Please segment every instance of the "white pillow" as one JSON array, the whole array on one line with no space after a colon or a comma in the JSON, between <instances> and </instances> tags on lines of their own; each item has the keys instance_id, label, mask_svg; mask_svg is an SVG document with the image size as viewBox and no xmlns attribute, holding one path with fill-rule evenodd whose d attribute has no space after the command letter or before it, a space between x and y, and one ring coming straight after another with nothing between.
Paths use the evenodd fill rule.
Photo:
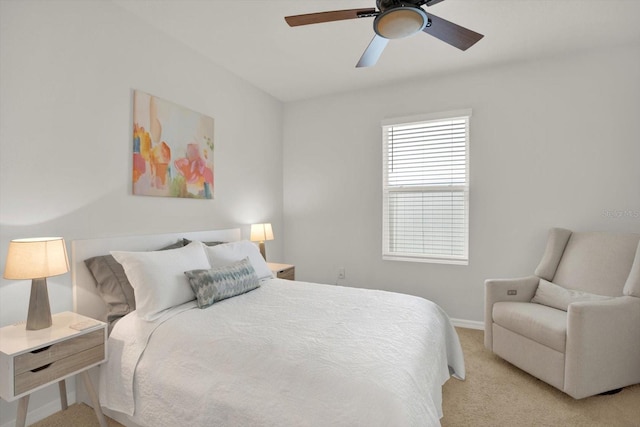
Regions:
<instances>
[{"instance_id":1,"label":"white pillow","mask_svg":"<svg viewBox=\"0 0 640 427\"><path fill-rule=\"evenodd\" d=\"M612 297L598 295L580 291L567 289L563 287L547 281L543 279L540 279L538 287L534 296L530 302L541 304L561 310L568 311L568 305L574 302L604 300L609 299Z\"/></svg>"},{"instance_id":2,"label":"white pillow","mask_svg":"<svg viewBox=\"0 0 640 427\"><path fill-rule=\"evenodd\" d=\"M248 257L259 279L273 278L273 274L265 261L256 245L248 240L243 240L234 242L222 244L214 246L204 246L204 248L209 260L210 266L214 268L230 264L241 260Z\"/></svg>"},{"instance_id":3,"label":"white pillow","mask_svg":"<svg viewBox=\"0 0 640 427\"><path fill-rule=\"evenodd\" d=\"M137 252L111 251L111 255L122 265L129 281L134 289L137 315L146 320L154 320L159 317L161 311L195 299L195 295L184 272L189 270L210 268L207 257L200 242L193 242L181 248L161 251Z\"/></svg>"}]
</instances>

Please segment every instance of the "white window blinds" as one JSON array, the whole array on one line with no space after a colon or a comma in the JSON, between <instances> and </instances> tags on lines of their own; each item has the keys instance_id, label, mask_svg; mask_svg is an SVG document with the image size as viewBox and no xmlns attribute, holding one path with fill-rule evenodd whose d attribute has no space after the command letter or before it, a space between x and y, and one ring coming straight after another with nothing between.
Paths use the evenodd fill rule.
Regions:
<instances>
[{"instance_id":1,"label":"white window blinds","mask_svg":"<svg viewBox=\"0 0 640 427\"><path fill-rule=\"evenodd\" d=\"M411 118L383 123L383 259L468 264L468 135L470 111L444 113L424 118Z\"/></svg>"}]
</instances>

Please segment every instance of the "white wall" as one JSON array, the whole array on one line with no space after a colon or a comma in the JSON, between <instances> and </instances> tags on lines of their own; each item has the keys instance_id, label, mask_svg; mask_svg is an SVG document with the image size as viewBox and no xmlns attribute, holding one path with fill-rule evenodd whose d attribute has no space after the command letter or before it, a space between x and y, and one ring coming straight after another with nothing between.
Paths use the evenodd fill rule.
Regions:
<instances>
[{"instance_id":1,"label":"white wall","mask_svg":"<svg viewBox=\"0 0 640 427\"><path fill-rule=\"evenodd\" d=\"M248 233L247 223L272 221L276 235L283 235L282 210L282 104L108 1L0 1L0 269L4 270L4 263L9 239L60 234L69 242L77 238L210 229L242 226ZM139 89L213 117L215 121L215 192L213 201L131 196L132 89ZM26 318L30 286L29 281L10 281L0 281L0 327ZM72 310L70 274L48 279L52 312ZM32 395L28 422L59 409L57 387L51 387ZM15 418L17 404L0 403L0 426ZM267 250L271 259L281 259L283 239L267 242Z\"/></svg>"},{"instance_id":2,"label":"white wall","mask_svg":"<svg viewBox=\"0 0 640 427\"><path fill-rule=\"evenodd\" d=\"M284 116L284 207L286 228L285 261L296 264L297 279L336 283L338 268L345 267L346 277L340 284L404 292L428 298L440 304L453 318L479 321L483 319L483 280L495 277L510 277L532 274L541 256L549 227L558 226L579 230L640 231L640 46L634 45L610 50L517 64L331 96L286 104ZM466 108L472 108L470 154L470 261L468 266L381 261L381 119Z\"/></svg>"}]
</instances>

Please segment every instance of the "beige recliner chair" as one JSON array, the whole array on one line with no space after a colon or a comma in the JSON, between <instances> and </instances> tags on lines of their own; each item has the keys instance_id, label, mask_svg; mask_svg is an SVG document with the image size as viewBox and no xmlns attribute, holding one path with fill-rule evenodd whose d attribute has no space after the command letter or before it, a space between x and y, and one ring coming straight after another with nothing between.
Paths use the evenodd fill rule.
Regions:
<instances>
[{"instance_id":1,"label":"beige recliner chair","mask_svg":"<svg viewBox=\"0 0 640 427\"><path fill-rule=\"evenodd\" d=\"M550 231L545 253L533 276L514 279L490 279L485 281L485 346L507 361L577 399L640 383L640 233L573 232L565 229L555 228Z\"/></svg>"}]
</instances>

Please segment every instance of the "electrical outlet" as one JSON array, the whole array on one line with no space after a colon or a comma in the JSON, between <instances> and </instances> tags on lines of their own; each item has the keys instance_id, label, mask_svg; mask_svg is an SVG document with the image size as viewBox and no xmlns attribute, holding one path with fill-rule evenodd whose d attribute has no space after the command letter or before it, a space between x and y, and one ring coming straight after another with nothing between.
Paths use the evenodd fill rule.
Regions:
<instances>
[{"instance_id":1,"label":"electrical outlet","mask_svg":"<svg viewBox=\"0 0 640 427\"><path fill-rule=\"evenodd\" d=\"M346 275L345 274L345 269L343 268L339 268L338 273L338 279L345 279Z\"/></svg>"},{"instance_id":2,"label":"electrical outlet","mask_svg":"<svg viewBox=\"0 0 640 427\"><path fill-rule=\"evenodd\" d=\"M507 295L517 295L517 290L507 290Z\"/></svg>"}]
</instances>

